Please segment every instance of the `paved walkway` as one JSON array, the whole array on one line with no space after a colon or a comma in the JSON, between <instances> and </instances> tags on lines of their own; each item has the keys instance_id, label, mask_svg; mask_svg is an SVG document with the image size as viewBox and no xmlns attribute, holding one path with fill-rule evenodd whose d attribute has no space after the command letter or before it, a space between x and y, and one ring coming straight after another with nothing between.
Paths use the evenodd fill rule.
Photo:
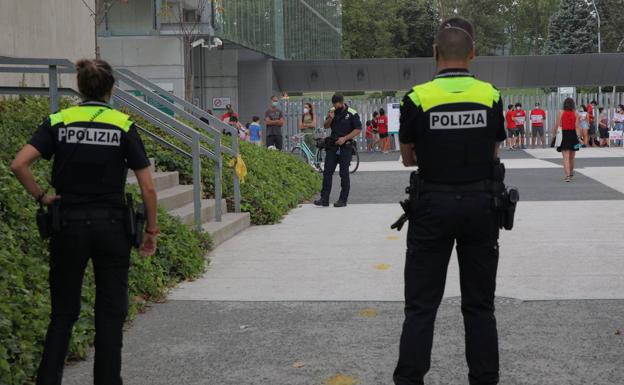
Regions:
<instances>
[{"instance_id":1,"label":"paved walkway","mask_svg":"<svg viewBox=\"0 0 624 385\"><path fill-rule=\"evenodd\" d=\"M390 231L389 226L401 212L397 204L410 173L399 165L397 155L364 154L360 170L354 175L350 205L344 209L324 208L302 205L275 226L255 226L220 246L213 254L211 266L203 279L183 284L171 293L169 304L155 305L147 314L141 315L127 333L124 354L125 384L255 384L289 385L294 384L391 384L391 372L396 360L402 315L403 265L406 232ZM502 384L553 384L603 385L624 383L622 356L624 346L624 253L621 235L624 218L624 151L619 149L585 149L579 153L577 176L572 183L564 183L559 156L553 149L503 152L508 170L508 183L520 187L521 197L515 231L502 233L498 285L497 316L500 328ZM432 369L427 384L467 384L459 301L457 259L452 260L443 304L438 317ZM89 384L91 362L77 364L67 369L65 384Z\"/></svg>"}]
</instances>

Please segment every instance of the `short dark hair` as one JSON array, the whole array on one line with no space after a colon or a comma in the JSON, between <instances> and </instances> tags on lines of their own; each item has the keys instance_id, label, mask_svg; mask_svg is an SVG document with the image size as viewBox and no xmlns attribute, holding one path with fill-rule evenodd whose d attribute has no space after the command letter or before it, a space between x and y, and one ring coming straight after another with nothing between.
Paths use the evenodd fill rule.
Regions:
<instances>
[{"instance_id":1,"label":"short dark hair","mask_svg":"<svg viewBox=\"0 0 624 385\"><path fill-rule=\"evenodd\" d=\"M382 108L380 108L379 111L379 115L383 116L384 114L385 116L385 110Z\"/></svg>"},{"instance_id":2,"label":"short dark hair","mask_svg":"<svg viewBox=\"0 0 624 385\"><path fill-rule=\"evenodd\" d=\"M335 93L332 97L331 102L333 103L331 104L339 103L343 103L344 101L344 97L343 95L339 93Z\"/></svg>"},{"instance_id":3,"label":"short dark hair","mask_svg":"<svg viewBox=\"0 0 624 385\"><path fill-rule=\"evenodd\" d=\"M103 101L105 96L110 94L114 85L115 80L111 66L105 61L97 59L83 59L76 62L77 82L80 93L85 100L98 100Z\"/></svg>"},{"instance_id":4,"label":"short dark hair","mask_svg":"<svg viewBox=\"0 0 624 385\"><path fill-rule=\"evenodd\" d=\"M585 112L586 112L588 111L587 106L586 106L582 104L581 105L581 109Z\"/></svg>"},{"instance_id":5,"label":"short dark hair","mask_svg":"<svg viewBox=\"0 0 624 385\"><path fill-rule=\"evenodd\" d=\"M366 122L366 126L370 126L372 123L372 121L371 120L367 120Z\"/></svg>"},{"instance_id":6,"label":"short dark hair","mask_svg":"<svg viewBox=\"0 0 624 385\"><path fill-rule=\"evenodd\" d=\"M515 105L515 107L522 107L522 104L519 102L518 101Z\"/></svg>"},{"instance_id":7,"label":"short dark hair","mask_svg":"<svg viewBox=\"0 0 624 385\"><path fill-rule=\"evenodd\" d=\"M257 116L253 116L252 119L253 122L257 122L261 119Z\"/></svg>"},{"instance_id":8,"label":"short dark hair","mask_svg":"<svg viewBox=\"0 0 624 385\"><path fill-rule=\"evenodd\" d=\"M452 17L445 20L439 25L434 42L436 46L437 53L442 57L446 59L458 60L467 59L474 48L474 27L469 21L461 17Z\"/></svg>"},{"instance_id":9,"label":"short dark hair","mask_svg":"<svg viewBox=\"0 0 624 385\"><path fill-rule=\"evenodd\" d=\"M373 111L372 116L374 117L378 116L379 112L378 114L378 111Z\"/></svg>"},{"instance_id":10,"label":"short dark hair","mask_svg":"<svg viewBox=\"0 0 624 385\"><path fill-rule=\"evenodd\" d=\"M596 100L592 100L590 104L592 104L597 105L597 101Z\"/></svg>"},{"instance_id":11,"label":"short dark hair","mask_svg":"<svg viewBox=\"0 0 624 385\"><path fill-rule=\"evenodd\" d=\"M576 107L575 108L575 103L574 99L570 98L566 98L564 101L563 105L563 109L567 111L574 111Z\"/></svg>"},{"instance_id":12,"label":"short dark hair","mask_svg":"<svg viewBox=\"0 0 624 385\"><path fill-rule=\"evenodd\" d=\"M508 109L512 109L514 107L513 104L509 104L507 107Z\"/></svg>"}]
</instances>

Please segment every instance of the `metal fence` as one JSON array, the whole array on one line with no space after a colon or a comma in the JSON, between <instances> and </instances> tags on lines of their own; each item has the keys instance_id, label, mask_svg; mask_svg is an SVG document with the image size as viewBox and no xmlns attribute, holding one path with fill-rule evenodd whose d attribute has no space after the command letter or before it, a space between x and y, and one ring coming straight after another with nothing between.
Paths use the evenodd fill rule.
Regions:
<instances>
[{"instance_id":1,"label":"metal fence","mask_svg":"<svg viewBox=\"0 0 624 385\"><path fill-rule=\"evenodd\" d=\"M317 126L321 128L327 113L332 106L329 100L310 99L296 102L285 102L282 107L285 117L285 127L283 132L285 136L284 145L285 150L290 151L294 146L292 137L299 132L298 125L303 113L303 105L307 102L312 104L317 120ZM536 103L540 103L542 109L546 111L547 118L544 127L547 143L552 139L552 129L555 124L557 113L562 107L564 97L556 93L551 94L503 96L503 102L505 110L509 104L521 103L526 113L528 122L529 113L534 107ZM609 121L609 128L613 127L612 121L616 106L624 103L624 93L577 93L575 99L578 107L582 104L588 104L593 100L597 101L598 107L604 107ZM381 98L362 100L345 100L348 105L358 111L363 125L367 120L371 120L373 112L383 108L387 111L388 104L401 102L399 98L388 97L381 99ZM356 138L359 150L366 150L365 130ZM527 128L526 133L527 138L531 139L531 130ZM391 143L394 147L395 141L391 139ZM596 117L599 111L595 111Z\"/></svg>"}]
</instances>

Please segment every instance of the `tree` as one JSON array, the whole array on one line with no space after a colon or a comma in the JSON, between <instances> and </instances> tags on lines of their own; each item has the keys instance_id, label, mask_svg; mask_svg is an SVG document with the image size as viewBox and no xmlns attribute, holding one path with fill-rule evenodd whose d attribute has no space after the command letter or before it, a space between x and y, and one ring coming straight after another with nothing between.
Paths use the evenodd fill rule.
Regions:
<instances>
[{"instance_id":1,"label":"tree","mask_svg":"<svg viewBox=\"0 0 624 385\"><path fill-rule=\"evenodd\" d=\"M543 54L548 35L549 19L558 8L559 0L517 0L511 6L506 16L509 41L509 53L513 55Z\"/></svg>"},{"instance_id":2,"label":"tree","mask_svg":"<svg viewBox=\"0 0 624 385\"><path fill-rule=\"evenodd\" d=\"M558 10L553 15L550 20L548 31L548 37L546 47L546 53L553 54L575 54L596 52L597 42L596 38L597 34L597 28L596 21L593 14L593 8L586 0L561 0Z\"/></svg>"},{"instance_id":3,"label":"tree","mask_svg":"<svg viewBox=\"0 0 624 385\"><path fill-rule=\"evenodd\" d=\"M476 47L478 55L492 55L496 54L505 47L507 40L505 28L505 16L512 4L512 0L439 0L440 16L444 19L453 16L460 16L468 20L473 23L475 29L476 43Z\"/></svg>"},{"instance_id":4,"label":"tree","mask_svg":"<svg viewBox=\"0 0 624 385\"><path fill-rule=\"evenodd\" d=\"M437 12L433 3L426 0L405 0L402 13L407 29L405 48L408 57L415 57L432 56L432 46L438 22L437 19Z\"/></svg>"},{"instance_id":5,"label":"tree","mask_svg":"<svg viewBox=\"0 0 624 385\"><path fill-rule=\"evenodd\" d=\"M624 0L596 0L596 5L600 14L601 24L602 52L617 52L619 47L619 51L624 51Z\"/></svg>"}]
</instances>

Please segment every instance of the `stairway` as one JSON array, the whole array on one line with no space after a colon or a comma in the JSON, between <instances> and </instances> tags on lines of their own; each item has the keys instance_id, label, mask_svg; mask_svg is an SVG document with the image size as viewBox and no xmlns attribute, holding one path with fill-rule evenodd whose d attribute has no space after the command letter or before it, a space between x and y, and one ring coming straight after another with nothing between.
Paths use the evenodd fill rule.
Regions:
<instances>
[{"instance_id":1,"label":"stairway","mask_svg":"<svg viewBox=\"0 0 624 385\"><path fill-rule=\"evenodd\" d=\"M169 172L160 172L155 170L153 159L150 159L152 175L156 189L158 193L158 204L166 210L171 215L178 218L183 224L192 225L194 220L193 185L183 185L179 184L179 174L177 171ZM202 229L211 235L213 242L213 247L217 246L250 226L250 217L249 213L223 213L221 222L215 222L215 199L203 199L201 202L201 209ZM134 175L130 174L126 182L131 185L136 185L137 181ZM225 199L222 199L222 206L223 210L227 208Z\"/></svg>"}]
</instances>

